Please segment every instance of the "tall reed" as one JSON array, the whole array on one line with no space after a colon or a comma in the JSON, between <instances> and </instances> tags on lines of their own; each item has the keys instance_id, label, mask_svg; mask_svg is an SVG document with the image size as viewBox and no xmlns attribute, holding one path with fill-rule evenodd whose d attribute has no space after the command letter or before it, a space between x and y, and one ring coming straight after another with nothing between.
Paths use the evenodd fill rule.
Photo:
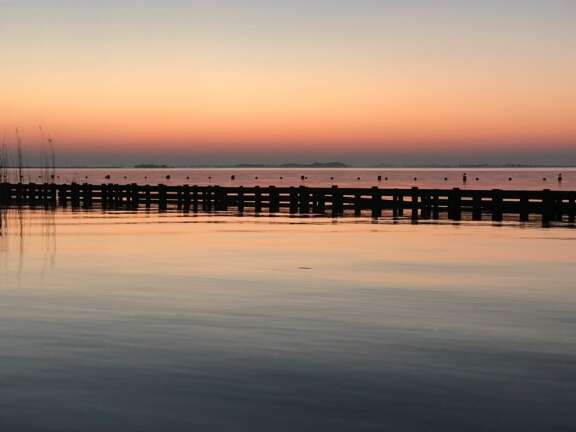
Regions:
<instances>
[{"instance_id":1,"label":"tall reed","mask_svg":"<svg viewBox=\"0 0 576 432\"><path fill-rule=\"evenodd\" d=\"M8 154L8 139L6 130L3 131L2 141L0 149L0 183L8 183L8 171L9 167Z\"/></svg>"},{"instance_id":2,"label":"tall reed","mask_svg":"<svg viewBox=\"0 0 576 432\"><path fill-rule=\"evenodd\" d=\"M24 177L23 173L24 165L24 161L22 147L22 141L20 133L18 128L16 128L16 143L17 163L18 183L23 183Z\"/></svg>"}]
</instances>

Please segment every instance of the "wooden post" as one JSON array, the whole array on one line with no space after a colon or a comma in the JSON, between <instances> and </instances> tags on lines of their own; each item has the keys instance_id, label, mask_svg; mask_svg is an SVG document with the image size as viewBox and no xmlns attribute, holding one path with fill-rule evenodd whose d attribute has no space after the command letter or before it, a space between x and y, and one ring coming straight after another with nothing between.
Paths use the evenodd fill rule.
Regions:
<instances>
[{"instance_id":1,"label":"wooden post","mask_svg":"<svg viewBox=\"0 0 576 432\"><path fill-rule=\"evenodd\" d=\"M192 188L192 208L194 213L197 213L199 209L199 205L198 186L196 185L195 184Z\"/></svg>"},{"instance_id":2,"label":"wooden post","mask_svg":"<svg viewBox=\"0 0 576 432\"><path fill-rule=\"evenodd\" d=\"M83 182L82 189L82 205L84 209L89 209L91 206L91 200L92 202L91 193L92 193L90 184L84 183Z\"/></svg>"},{"instance_id":3,"label":"wooden post","mask_svg":"<svg viewBox=\"0 0 576 432\"><path fill-rule=\"evenodd\" d=\"M219 209L219 186L215 185L216 186L210 186L210 211L218 211Z\"/></svg>"},{"instance_id":4,"label":"wooden post","mask_svg":"<svg viewBox=\"0 0 576 432\"><path fill-rule=\"evenodd\" d=\"M114 184L110 183L107 186L107 207L109 208L113 208L115 204L115 199L116 192Z\"/></svg>"},{"instance_id":5,"label":"wooden post","mask_svg":"<svg viewBox=\"0 0 576 432\"><path fill-rule=\"evenodd\" d=\"M563 221L564 212L563 211L563 199L559 197L555 197L553 200L554 210L554 220L561 221Z\"/></svg>"},{"instance_id":6,"label":"wooden post","mask_svg":"<svg viewBox=\"0 0 576 432\"><path fill-rule=\"evenodd\" d=\"M5 206L9 205L10 201L10 194L11 196L10 185L7 183L3 182L0 186L0 204L1 206Z\"/></svg>"},{"instance_id":7,"label":"wooden post","mask_svg":"<svg viewBox=\"0 0 576 432\"><path fill-rule=\"evenodd\" d=\"M310 196L308 188L305 186L300 186L299 189L299 210L300 214L306 214L310 213L310 205L309 207Z\"/></svg>"},{"instance_id":8,"label":"wooden post","mask_svg":"<svg viewBox=\"0 0 576 432\"><path fill-rule=\"evenodd\" d=\"M256 214L257 214L261 213L262 209L262 194L260 186L255 186L254 199L254 210Z\"/></svg>"},{"instance_id":9,"label":"wooden post","mask_svg":"<svg viewBox=\"0 0 576 432\"><path fill-rule=\"evenodd\" d=\"M34 208L35 202L36 188L36 184L34 183L29 183L27 186L28 191L27 193L27 197L28 205Z\"/></svg>"},{"instance_id":10,"label":"wooden post","mask_svg":"<svg viewBox=\"0 0 576 432\"><path fill-rule=\"evenodd\" d=\"M318 191L314 188L310 188L309 198L310 200L309 204L310 206L310 213L315 214L319 213L318 212Z\"/></svg>"},{"instance_id":11,"label":"wooden post","mask_svg":"<svg viewBox=\"0 0 576 432\"><path fill-rule=\"evenodd\" d=\"M503 211L502 206L503 204L502 191L498 189L492 189L492 220L497 222L503 220Z\"/></svg>"},{"instance_id":12,"label":"wooden post","mask_svg":"<svg viewBox=\"0 0 576 432\"><path fill-rule=\"evenodd\" d=\"M102 209L106 209L107 191L107 185L105 184L101 184L100 187L100 206Z\"/></svg>"},{"instance_id":13,"label":"wooden post","mask_svg":"<svg viewBox=\"0 0 576 432\"><path fill-rule=\"evenodd\" d=\"M397 202L398 210L397 212L399 217L403 217L404 215L404 196L402 192L398 190Z\"/></svg>"},{"instance_id":14,"label":"wooden post","mask_svg":"<svg viewBox=\"0 0 576 432\"><path fill-rule=\"evenodd\" d=\"M562 204L562 200L558 197L556 192L552 191L551 190L552 198L552 208L553 206L552 215L552 220L555 221L562 221L563 217Z\"/></svg>"},{"instance_id":15,"label":"wooden post","mask_svg":"<svg viewBox=\"0 0 576 432\"><path fill-rule=\"evenodd\" d=\"M113 203L113 207L116 209L120 208L122 201L122 196L120 186L119 184L114 184L113 187L113 198L114 202Z\"/></svg>"},{"instance_id":16,"label":"wooden post","mask_svg":"<svg viewBox=\"0 0 576 432\"><path fill-rule=\"evenodd\" d=\"M106 209L108 206L109 196L108 198L109 193L109 189L107 184L103 183L101 186L100 204L102 209Z\"/></svg>"},{"instance_id":17,"label":"wooden post","mask_svg":"<svg viewBox=\"0 0 576 432\"><path fill-rule=\"evenodd\" d=\"M268 188L269 198L269 213L278 213L279 211L279 196L278 191L277 191L275 186L271 186Z\"/></svg>"},{"instance_id":18,"label":"wooden post","mask_svg":"<svg viewBox=\"0 0 576 432\"><path fill-rule=\"evenodd\" d=\"M115 195L114 187L112 183L108 183L107 186L107 190L106 199L107 197L106 204L107 208L113 208L114 202L114 193Z\"/></svg>"},{"instance_id":19,"label":"wooden post","mask_svg":"<svg viewBox=\"0 0 576 432\"><path fill-rule=\"evenodd\" d=\"M360 217L362 213L362 193L359 191L355 191L354 196L354 213L355 217Z\"/></svg>"},{"instance_id":20,"label":"wooden post","mask_svg":"<svg viewBox=\"0 0 576 432\"><path fill-rule=\"evenodd\" d=\"M57 193L56 184L51 182L48 186L49 192L49 204L51 208L52 208L56 207L57 199Z\"/></svg>"},{"instance_id":21,"label":"wooden post","mask_svg":"<svg viewBox=\"0 0 576 432\"><path fill-rule=\"evenodd\" d=\"M398 197L399 199L399 194L397 189L393 189L392 194L392 214L394 219L396 219L399 215L399 202Z\"/></svg>"},{"instance_id":22,"label":"wooden post","mask_svg":"<svg viewBox=\"0 0 576 432\"><path fill-rule=\"evenodd\" d=\"M372 199L371 200L371 213L372 218L377 219L381 217L382 213L382 197L380 189L375 185L371 190Z\"/></svg>"},{"instance_id":23,"label":"wooden post","mask_svg":"<svg viewBox=\"0 0 576 432\"><path fill-rule=\"evenodd\" d=\"M187 214L190 210L191 202L190 190L190 186L187 184L183 186L183 211Z\"/></svg>"},{"instance_id":24,"label":"wooden post","mask_svg":"<svg viewBox=\"0 0 576 432\"><path fill-rule=\"evenodd\" d=\"M207 187L208 192L208 196L207 194L208 200L208 211L210 212L214 210L215 209L216 193L215 187L211 186Z\"/></svg>"},{"instance_id":25,"label":"wooden post","mask_svg":"<svg viewBox=\"0 0 576 432\"><path fill-rule=\"evenodd\" d=\"M221 211L224 210L224 205L223 192L222 188L218 185L214 185L212 190L213 192L213 210L217 211Z\"/></svg>"},{"instance_id":26,"label":"wooden post","mask_svg":"<svg viewBox=\"0 0 576 432\"><path fill-rule=\"evenodd\" d=\"M461 220L461 190L458 188L453 188L450 193L449 200L449 207L448 211L450 219L457 221Z\"/></svg>"},{"instance_id":27,"label":"wooden post","mask_svg":"<svg viewBox=\"0 0 576 432\"><path fill-rule=\"evenodd\" d=\"M430 219L431 215L431 193L428 191L421 191L421 200L422 202L420 212L420 218L425 220Z\"/></svg>"},{"instance_id":28,"label":"wooden post","mask_svg":"<svg viewBox=\"0 0 576 432\"><path fill-rule=\"evenodd\" d=\"M134 183L132 183L131 188L131 205L133 209L138 209L139 205L140 205L140 192L138 184Z\"/></svg>"},{"instance_id":29,"label":"wooden post","mask_svg":"<svg viewBox=\"0 0 576 432\"><path fill-rule=\"evenodd\" d=\"M65 208L67 205L67 186L64 184L58 186L58 203L61 207Z\"/></svg>"},{"instance_id":30,"label":"wooden post","mask_svg":"<svg viewBox=\"0 0 576 432\"><path fill-rule=\"evenodd\" d=\"M569 223L573 223L572 224L576 222L576 192L571 192L568 201L568 219Z\"/></svg>"},{"instance_id":31,"label":"wooden post","mask_svg":"<svg viewBox=\"0 0 576 432\"><path fill-rule=\"evenodd\" d=\"M418 187L412 187L411 190L411 219L414 221L418 220L419 200L419 191Z\"/></svg>"},{"instance_id":32,"label":"wooden post","mask_svg":"<svg viewBox=\"0 0 576 432\"><path fill-rule=\"evenodd\" d=\"M183 208L183 188L182 186L178 186L176 189L176 194L177 194L176 198L177 202L177 210L182 210Z\"/></svg>"},{"instance_id":33,"label":"wooden post","mask_svg":"<svg viewBox=\"0 0 576 432\"><path fill-rule=\"evenodd\" d=\"M71 203L73 208L75 208L79 206L79 189L77 184L76 183L72 183L71 188Z\"/></svg>"},{"instance_id":34,"label":"wooden post","mask_svg":"<svg viewBox=\"0 0 576 432\"><path fill-rule=\"evenodd\" d=\"M319 192L317 197L318 201L317 208L317 213L320 214L324 215L326 212L326 194L323 192Z\"/></svg>"},{"instance_id":35,"label":"wooden post","mask_svg":"<svg viewBox=\"0 0 576 432\"><path fill-rule=\"evenodd\" d=\"M240 186L238 189L237 196L237 206L238 212L239 214L243 214L245 206L244 186Z\"/></svg>"},{"instance_id":36,"label":"wooden post","mask_svg":"<svg viewBox=\"0 0 576 432\"><path fill-rule=\"evenodd\" d=\"M108 192L107 185L103 183L99 185L100 190L99 201L101 210L102 209L106 209L107 207L107 196Z\"/></svg>"},{"instance_id":37,"label":"wooden post","mask_svg":"<svg viewBox=\"0 0 576 432\"><path fill-rule=\"evenodd\" d=\"M43 200L44 196L43 184L36 184L35 187L35 193L34 200L35 204L39 205L43 205L44 204Z\"/></svg>"},{"instance_id":38,"label":"wooden post","mask_svg":"<svg viewBox=\"0 0 576 432\"><path fill-rule=\"evenodd\" d=\"M437 190L433 190L432 195L432 218L437 221L440 217L440 192Z\"/></svg>"},{"instance_id":39,"label":"wooden post","mask_svg":"<svg viewBox=\"0 0 576 432\"><path fill-rule=\"evenodd\" d=\"M15 193L16 201L17 205L22 205L23 203L23 185L20 181L19 183L15 185Z\"/></svg>"},{"instance_id":40,"label":"wooden post","mask_svg":"<svg viewBox=\"0 0 576 432\"><path fill-rule=\"evenodd\" d=\"M520 207L519 211L520 215L520 221L523 222L528 222L529 220L529 199L528 197L525 193L520 199L519 205Z\"/></svg>"},{"instance_id":41,"label":"wooden post","mask_svg":"<svg viewBox=\"0 0 576 432\"><path fill-rule=\"evenodd\" d=\"M298 193L295 187L290 187L290 213L295 215L298 211Z\"/></svg>"},{"instance_id":42,"label":"wooden post","mask_svg":"<svg viewBox=\"0 0 576 432\"><path fill-rule=\"evenodd\" d=\"M207 210L208 212L208 187L204 186L199 188L199 192L201 193L201 197L202 211L206 212Z\"/></svg>"},{"instance_id":43,"label":"wooden post","mask_svg":"<svg viewBox=\"0 0 576 432\"><path fill-rule=\"evenodd\" d=\"M166 187L164 184L160 184L159 186L158 184L158 206L160 211L164 211L167 210L167 196Z\"/></svg>"},{"instance_id":44,"label":"wooden post","mask_svg":"<svg viewBox=\"0 0 576 432\"><path fill-rule=\"evenodd\" d=\"M203 188L203 197L204 211L209 212L212 210L212 199L213 201L212 192L212 186L208 186Z\"/></svg>"},{"instance_id":45,"label":"wooden post","mask_svg":"<svg viewBox=\"0 0 576 432\"><path fill-rule=\"evenodd\" d=\"M23 197L22 202L23 200L23 205L26 205L30 203L30 199L31 191L30 193L31 185L33 184L29 183L27 184L22 184L23 193Z\"/></svg>"},{"instance_id":46,"label":"wooden post","mask_svg":"<svg viewBox=\"0 0 576 432\"><path fill-rule=\"evenodd\" d=\"M541 209L542 217L542 221L545 225L552 221L553 217L553 197L550 189L544 189L542 199L542 211Z\"/></svg>"},{"instance_id":47,"label":"wooden post","mask_svg":"<svg viewBox=\"0 0 576 432\"><path fill-rule=\"evenodd\" d=\"M51 186L50 184L46 182L43 186L43 200L46 208L49 208L51 204Z\"/></svg>"},{"instance_id":48,"label":"wooden post","mask_svg":"<svg viewBox=\"0 0 576 432\"><path fill-rule=\"evenodd\" d=\"M482 197L479 193L475 193L473 197L473 220L476 221L481 221L482 219Z\"/></svg>"},{"instance_id":49,"label":"wooden post","mask_svg":"<svg viewBox=\"0 0 576 432\"><path fill-rule=\"evenodd\" d=\"M343 210L342 193L338 188L338 186L334 185L331 190L332 198L332 217L337 217L342 215L343 214Z\"/></svg>"},{"instance_id":50,"label":"wooden post","mask_svg":"<svg viewBox=\"0 0 576 432\"><path fill-rule=\"evenodd\" d=\"M36 198L35 200L38 205L42 205L43 206L45 202L45 191L44 184L37 184L36 187Z\"/></svg>"},{"instance_id":51,"label":"wooden post","mask_svg":"<svg viewBox=\"0 0 576 432\"><path fill-rule=\"evenodd\" d=\"M48 209L50 204L49 199L49 194L48 183L44 182L41 186L41 202L45 209Z\"/></svg>"},{"instance_id":52,"label":"wooden post","mask_svg":"<svg viewBox=\"0 0 576 432\"><path fill-rule=\"evenodd\" d=\"M226 188L224 188L220 187L220 210L223 211L227 211L228 209L228 193Z\"/></svg>"},{"instance_id":53,"label":"wooden post","mask_svg":"<svg viewBox=\"0 0 576 432\"><path fill-rule=\"evenodd\" d=\"M148 184L144 186L145 203L145 207L148 209L150 209L152 204L152 197L150 184L149 186Z\"/></svg>"}]
</instances>

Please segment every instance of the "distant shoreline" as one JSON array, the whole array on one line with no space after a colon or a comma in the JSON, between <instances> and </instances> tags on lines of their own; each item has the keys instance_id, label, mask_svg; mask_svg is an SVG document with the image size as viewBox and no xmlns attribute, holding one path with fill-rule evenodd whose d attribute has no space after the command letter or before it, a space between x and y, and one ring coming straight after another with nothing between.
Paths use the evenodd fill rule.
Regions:
<instances>
[{"instance_id":1,"label":"distant shoreline","mask_svg":"<svg viewBox=\"0 0 576 432\"><path fill-rule=\"evenodd\" d=\"M472 164L452 165L448 164L444 165L418 165L402 164L386 165L382 164L376 165L351 165L340 163L338 165L326 164L291 164L240 164L220 165L216 164L194 165L185 165L181 166L169 165L140 164L136 165L114 166L101 165L97 166L56 166L55 169L148 169L156 170L167 169L507 169L559 169L576 168L576 164L556 165L503 164ZM39 166L27 166L22 169L44 169L47 167ZM8 169L19 169L16 167L8 167Z\"/></svg>"},{"instance_id":2,"label":"distant shoreline","mask_svg":"<svg viewBox=\"0 0 576 432\"><path fill-rule=\"evenodd\" d=\"M511 169L520 168L542 169L565 168L576 168L576 164L552 165L514 164L513 163L497 164L440 164L436 165L428 164L388 164L360 165L348 164L341 162L316 162L308 164L293 163L271 164L210 164L188 165L148 164L124 165L91 165L93 166L82 165L55 166L54 169L151 169L155 170L170 169L261 169L265 168L272 169L385 169L500 169L507 168ZM22 169L46 169L46 166L26 166ZM19 169L16 167L4 167L10 169Z\"/></svg>"}]
</instances>

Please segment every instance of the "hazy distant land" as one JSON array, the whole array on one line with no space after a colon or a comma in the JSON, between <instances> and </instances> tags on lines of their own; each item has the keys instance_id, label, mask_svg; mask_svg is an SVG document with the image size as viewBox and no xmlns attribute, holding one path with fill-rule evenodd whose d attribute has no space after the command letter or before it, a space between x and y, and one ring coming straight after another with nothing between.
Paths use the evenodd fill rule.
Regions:
<instances>
[{"instance_id":1,"label":"hazy distant land","mask_svg":"<svg viewBox=\"0 0 576 432\"><path fill-rule=\"evenodd\" d=\"M245 168L276 168L280 169L287 168L329 168L333 169L344 168L405 168L409 169L420 168L426 169L427 168L569 168L576 167L576 164L530 164L512 163L492 164L488 163L466 164L421 164L399 163L381 163L369 165L351 164L335 161L332 162L292 163L269 164L263 163L216 164L203 164L175 165L146 163L136 164L131 168L142 169L153 169L200 168L220 168L224 169ZM124 166L116 167L101 167L104 168L128 168Z\"/></svg>"},{"instance_id":2,"label":"hazy distant land","mask_svg":"<svg viewBox=\"0 0 576 432\"><path fill-rule=\"evenodd\" d=\"M400 163L354 164L339 162L328 162L294 163L289 162L276 164L268 163L249 163L227 164L208 163L204 164L184 164L180 165L172 164L155 163L121 164L117 165L99 164L90 165L86 164L58 164L53 168L62 169L236 169L247 168L256 169L260 168L281 169L299 168L306 169L375 169L379 168L384 169L442 169L467 168L471 169L478 168L531 168L535 169L544 168L576 168L576 163L554 164L496 163L466 163L458 164ZM39 165L26 164L21 168L26 169L41 169L46 167ZM17 169L17 166L7 166L8 169Z\"/></svg>"}]
</instances>

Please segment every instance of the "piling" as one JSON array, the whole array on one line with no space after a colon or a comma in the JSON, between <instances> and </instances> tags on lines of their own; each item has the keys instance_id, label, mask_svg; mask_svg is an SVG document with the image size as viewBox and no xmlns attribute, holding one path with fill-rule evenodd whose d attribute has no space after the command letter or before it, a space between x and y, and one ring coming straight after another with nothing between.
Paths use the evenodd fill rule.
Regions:
<instances>
[{"instance_id":1,"label":"piling","mask_svg":"<svg viewBox=\"0 0 576 432\"><path fill-rule=\"evenodd\" d=\"M187 184L182 186L182 198L183 202L182 203L182 207L184 212L187 213L190 211L191 205L191 199L190 186Z\"/></svg>"},{"instance_id":2,"label":"piling","mask_svg":"<svg viewBox=\"0 0 576 432\"><path fill-rule=\"evenodd\" d=\"M521 222L528 222L530 217L529 200L528 196L522 196L520 199L519 218Z\"/></svg>"},{"instance_id":3,"label":"piling","mask_svg":"<svg viewBox=\"0 0 576 432\"><path fill-rule=\"evenodd\" d=\"M259 186L255 186L254 197L254 210L256 214L258 214L262 212L262 194L261 189Z\"/></svg>"},{"instance_id":4,"label":"piling","mask_svg":"<svg viewBox=\"0 0 576 432\"><path fill-rule=\"evenodd\" d=\"M167 210L167 195L166 186L162 184L161 184L159 185L158 186L158 207L160 211L164 211Z\"/></svg>"},{"instance_id":5,"label":"piling","mask_svg":"<svg viewBox=\"0 0 576 432\"><path fill-rule=\"evenodd\" d=\"M290 187L289 192L289 210L290 214L297 214L298 212L298 206L299 202L298 197L298 192L295 187Z\"/></svg>"},{"instance_id":6,"label":"piling","mask_svg":"<svg viewBox=\"0 0 576 432\"><path fill-rule=\"evenodd\" d=\"M144 191L145 207L148 209L150 209L152 204L152 196L151 189L150 185L145 185L144 187Z\"/></svg>"},{"instance_id":7,"label":"piling","mask_svg":"<svg viewBox=\"0 0 576 432\"><path fill-rule=\"evenodd\" d=\"M280 210L279 194L275 186L271 186L267 189L269 189L269 213L278 213Z\"/></svg>"},{"instance_id":8,"label":"piling","mask_svg":"<svg viewBox=\"0 0 576 432\"><path fill-rule=\"evenodd\" d=\"M299 201L298 205L300 214L306 214L310 213L310 196L308 188L305 186L300 186L299 189L299 196L298 201Z\"/></svg>"},{"instance_id":9,"label":"piling","mask_svg":"<svg viewBox=\"0 0 576 432\"><path fill-rule=\"evenodd\" d=\"M357 190L354 194L354 215L357 217L361 216L362 212L362 192Z\"/></svg>"},{"instance_id":10,"label":"piling","mask_svg":"<svg viewBox=\"0 0 576 432\"><path fill-rule=\"evenodd\" d=\"M331 214L332 212L332 217L337 217L342 215L343 213L343 208L342 193L339 189L338 186L334 185L331 189L332 203Z\"/></svg>"},{"instance_id":11,"label":"piling","mask_svg":"<svg viewBox=\"0 0 576 432\"><path fill-rule=\"evenodd\" d=\"M492 221L499 222L503 220L503 202L502 191L499 189L492 189Z\"/></svg>"},{"instance_id":12,"label":"piling","mask_svg":"<svg viewBox=\"0 0 576 432\"><path fill-rule=\"evenodd\" d=\"M243 214L245 205L244 196L244 187L240 186L238 189L237 194L236 204L237 208L239 214Z\"/></svg>"},{"instance_id":13,"label":"piling","mask_svg":"<svg viewBox=\"0 0 576 432\"><path fill-rule=\"evenodd\" d=\"M548 224L552 221L554 212L553 208L554 200L550 189L544 189L543 192L542 204L541 207L542 221L544 224Z\"/></svg>"},{"instance_id":14,"label":"piling","mask_svg":"<svg viewBox=\"0 0 576 432\"><path fill-rule=\"evenodd\" d=\"M417 187L412 187L411 192L411 219L414 221L418 220L419 200L419 188Z\"/></svg>"},{"instance_id":15,"label":"piling","mask_svg":"<svg viewBox=\"0 0 576 432\"><path fill-rule=\"evenodd\" d=\"M199 209L199 197L198 186L196 185L195 184L192 188L192 209L194 213L197 213Z\"/></svg>"},{"instance_id":16,"label":"piling","mask_svg":"<svg viewBox=\"0 0 576 432\"><path fill-rule=\"evenodd\" d=\"M472 213L473 213L472 217L474 221L481 221L482 219L482 196L478 194L477 194L473 196L472 201L473 201L472 206L473 208Z\"/></svg>"}]
</instances>

